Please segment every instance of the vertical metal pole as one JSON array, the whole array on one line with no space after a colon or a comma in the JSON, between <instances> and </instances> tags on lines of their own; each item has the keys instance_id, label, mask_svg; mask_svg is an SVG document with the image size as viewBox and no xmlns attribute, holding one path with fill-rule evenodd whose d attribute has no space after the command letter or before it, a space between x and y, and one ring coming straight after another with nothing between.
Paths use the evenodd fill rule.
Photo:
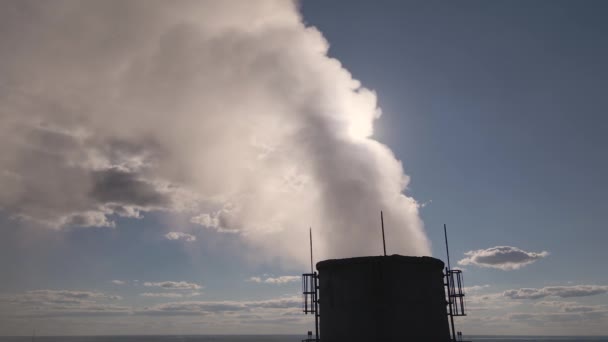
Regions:
<instances>
[{"instance_id":1,"label":"vertical metal pole","mask_svg":"<svg viewBox=\"0 0 608 342\"><path fill-rule=\"evenodd\" d=\"M313 229L309 228L309 232L310 246L310 258L311 274L314 273L313 264L313 253L312 236L312 230Z\"/></svg>"},{"instance_id":2,"label":"vertical metal pole","mask_svg":"<svg viewBox=\"0 0 608 342\"><path fill-rule=\"evenodd\" d=\"M307 314L308 312L308 296L307 291L308 293L307 281L308 277L304 274L302 278L302 284L304 303L304 313Z\"/></svg>"},{"instance_id":3,"label":"vertical metal pole","mask_svg":"<svg viewBox=\"0 0 608 342\"><path fill-rule=\"evenodd\" d=\"M312 301L311 306L314 302L315 327L315 342L319 342L319 328L318 295L318 273L314 272L313 261L313 251L312 234L312 230L313 229L309 228L310 250L310 257L312 281L313 290L312 297Z\"/></svg>"},{"instance_id":4,"label":"vertical metal pole","mask_svg":"<svg viewBox=\"0 0 608 342\"><path fill-rule=\"evenodd\" d=\"M446 269L446 275L448 287L448 300L451 329L452 341L456 341L456 336L455 331L453 311L452 294L452 289L451 268L449 255L449 251L447 235L447 228L445 223L444 226L444 234L445 238L446 250L448 265Z\"/></svg>"},{"instance_id":5,"label":"vertical metal pole","mask_svg":"<svg viewBox=\"0 0 608 342\"><path fill-rule=\"evenodd\" d=\"M448 269L451 270L450 259L448 243L447 232L447 228L445 223L444 225L444 230L445 240L446 250L448 265Z\"/></svg>"},{"instance_id":6,"label":"vertical metal pole","mask_svg":"<svg viewBox=\"0 0 608 342\"><path fill-rule=\"evenodd\" d=\"M461 288L463 289L462 291L463 296L464 294L464 290L465 288L464 281L465 280L461 279ZM462 311L463 315L465 311L465 302L463 297L462 299Z\"/></svg>"},{"instance_id":7,"label":"vertical metal pole","mask_svg":"<svg viewBox=\"0 0 608 342\"><path fill-rule=\"evenodd\" d=\"M383 217L383 213L381 210L381 224L382 230L383 246L384 256L386 256L387 255L386 250L385 236L384 227Z\"/></svg>"}]
</instances>

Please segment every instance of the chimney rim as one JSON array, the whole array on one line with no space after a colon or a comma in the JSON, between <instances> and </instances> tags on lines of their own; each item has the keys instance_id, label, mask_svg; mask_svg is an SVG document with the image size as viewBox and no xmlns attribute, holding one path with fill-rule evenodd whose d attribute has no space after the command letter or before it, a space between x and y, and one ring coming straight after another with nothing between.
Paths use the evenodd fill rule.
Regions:
<instances>
[{"instance_id":1,"label":"chimney rim","mask_svg":"<svg viewBox=\"0 0 608 342\"><path fill-rule=\"evenodd\" d=\"M425 266L442 270L445 266L444 262L436 258L425 256L406 256L395 254L387 256L370 256L335 259L328 259L316 263L316 268L320 271L324 269L337 268L360 264L387 263Z\"/></svg>"}]
</instances>

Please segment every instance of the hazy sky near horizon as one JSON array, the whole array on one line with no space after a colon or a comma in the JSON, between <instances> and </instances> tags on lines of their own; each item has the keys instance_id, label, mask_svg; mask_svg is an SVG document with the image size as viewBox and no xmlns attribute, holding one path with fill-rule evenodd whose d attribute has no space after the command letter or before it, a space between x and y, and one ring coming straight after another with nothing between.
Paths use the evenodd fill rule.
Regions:
<instances>
[{"instance_id":1,"label":"hazy sky near horizon","mask_svg":"<svg viewBox=\"0 0 608 342\"><path fill-rule=\"evenodd\" d=\"M319 258L381 254L378 210L385 209L388 253L432 255L445 261L442 224L448 224L452 264L464 269L469 317L457 321L464 334L608 334L608 275L604 273L608 232L603 217L608 205L606 197L608 78L607 5L601 1L308 1L296 5L288 1L147 2L7 1L0 3L0 183L4 189L0 197L0 335L30 334L33 328L40 335L96 334L303 333L312 328L312 321L301 313L300 277L307 264L307 228L313 225Z\"/></svg>"}]
</instances>

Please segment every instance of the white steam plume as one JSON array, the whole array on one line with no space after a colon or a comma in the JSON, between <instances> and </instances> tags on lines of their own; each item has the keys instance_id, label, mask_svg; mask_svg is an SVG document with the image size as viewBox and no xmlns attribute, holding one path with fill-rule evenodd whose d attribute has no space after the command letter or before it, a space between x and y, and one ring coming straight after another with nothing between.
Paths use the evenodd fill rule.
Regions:
<instances>
[{"instance_id":1,"label":"white steam plume","mask_svg":"<svg viewBox=\"0 0 608 342\"><path fill-rule=\"evenodd\" d=\"M382 208L390 227L389 252L413 255L430 254L415 200L402 194L409 181L390 149L371 138L374 120L380 116L374 92L362 87L338 61L327 56L328 45L319 31L302 23L297 3L286 1L155 1L151 0L109 1L7 1L0 2L0 188L0 207L11 217L55 228L70 226L114 226L116 216L139 217L152 209L189 216L193 222L218 231L235 233L270 256L282 255L288 260L306 262L307 249L301 246L309 226L313 226L320 258L380 254L379 213Z\"/></svg>"}]
</instances>

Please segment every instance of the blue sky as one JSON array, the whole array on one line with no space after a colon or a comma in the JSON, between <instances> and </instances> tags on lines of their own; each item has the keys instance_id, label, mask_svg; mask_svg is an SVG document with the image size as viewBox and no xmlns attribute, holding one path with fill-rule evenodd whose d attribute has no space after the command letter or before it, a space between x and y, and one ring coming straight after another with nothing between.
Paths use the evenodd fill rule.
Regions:
<instances>
[{"instance_id":1,"label":"blue sky","mask_svg":"<svg viewBox=\"0 0 608 342\"><path fill-rule=\"evenodd\" d=\"M337 58L367 86L377 91L384 114L377 124L376 137L389 145L404 164L405 171L412 177L410 192L420 202L432 201L421 212L429 236L433 242L433 255L443 258L442 223L448 224L453 259L460 258L465 251L502 245L515 246L528 251L550 251L550 256L515 272L467 267L465 274L467 284L489 284L497 289L579 283L607 284L608 278L600 270L605 268L607 232L603 214L608 205L606 198L608 161L604 156L608 140L605 134L608 124L605 118L608 46L604 41L608 26L603 18L608 8L600 0L577 3L564 1L500 2L384 1L380 3L333 1L329 3L311 1L303 4L305 21L318 27L331 43L330 54ZM592 299L606 304L605 296Z\"/></svg>"},{"instance_id":2,"label":"blue sky","mask_svg":"<svg viewBox=\"0 0 608 342\"><path fill-rule=\"evenodd\" d=\"M506 243L534 249L594 251L608 237L600 216L606 205L605 197L607 160L601 156L608 140L604 134L607 124L603 116L608 101L603 95L608 71L604 63L608 48L601 40L607 29L602 19L605 8L598 2L588 2L585 6L564 2L537 2L530 4L467 2L452 5L441 2L411 2L387 1L379 5L363 2L349 6L338 1L327 5L312 1L303 5L306 21L317 26L331 43L330 54L336 57L367 86L377 91L384 114L377 124L376 138L388 144L403 162L406 173L412 176L411 193L420 201L433 201L421 212L433 241L439 241L441 224L445 222L451 227L454 248ZM581 255L582 259L596 267L600 266L602 255ZM558 263L572 270L575 261L571 255ZM441 244L435 244L434 253L441 253Z\"/></svg>"},{"instance_id":3,"label":"blue sky","mask_svg":"<svg viewBox=\"0 0 608 342\"><path fill-rule=\"evenodd\" d=\"M300 333L311 329L313 321L300 314L299 277L305 269L307 227L325 219L339 224L340 215L318 214L312 200L323 196L323 181L308 183L311 171L315 158L306 154L323 155L325 149L339 152L319 159L322 164L352 152L321 134L312 139L329 143L300 149L299 141L275 132L284 130L302 139L308 127L338 129L361 106L361 118L346 129L373 122L372 138L388 146L411 180L404 192L419 204L388 203L390 213L402 209L414 214L389 216L386 232L388 253L417 254L426 247L417 234L421 217L433 256L445 260L442 224L447 223L453 264L498 246L510 246L503 260L463 264L470 316L458 322L465 334L608 334L608 275L604 274L608 234L603 216L608 204L604 191L608 188L607 130L608 82L607 4L600 1L489 2L485 1L309 1L300 4L303 23L318 29L329 43L329 54L375 95L383 116L374 121L369 96L353 93L347 76L326 57L316 31L305 31L293 6L228 5L215 10L246 44L230 36L198 51L195 31L179 28L162 54L141 70L134 68L120 85L143 84L145 80L179 80L178 96L161 86L139 91L119 87L116 108L107 104L107 94L94 85L116 84L102 76L90 86L89 79L114 72L124 44L110 44L108 56L92 46L70 45L74 37L63 31L47 39L62 44L73 60L75 73L58 76L49 71L66 67L48 46L27 50L37 36L25 37L21 46L13 36L0 34L0 43L18 47L6 53L5 81L1 85L0 102L8 113L25 113L23 97L47 118L38 130L75 139L67 148L60 139L46 140L15 124L28 143L19 146L20 136L0 140L7 147L0 163L8 195L0 198L0 275L0 334L30 334L33 328L41 334L162 333ZM251 113L291 110L305 113L325 110L307 104L318 100L346 115L319 127L317 121L279 120L260 115L258 120L274 129L255 130L248 141L250 123ZM87 197L99 189L75 186L84 177L70 166L81 161L92 174L121 180L117 189ZM206 109L191 116L173 113L175 119L164 121L155 116L128 116L140 109L152 112L173 100ZM272 29L257 36L239 26L249 21L282 28L284 17L296 34L286 42ZM374 169L340 168L345 178L366 175L393 176L395 164L383 151L365 155L387 161L386 174ZM347 257L381 252L375 226L356 249L340 249ZM267 194L278 174L296 190L277 199ZM261 171L248 169L249 151L240 140L264 151L251 160L262 161ZM205 16L203 7L201 32L218 30L224 21ZM271 41L255 63L235 58ZM39 169L47 173L22 188L5 179L28 179ZM78 115L56 115L76 108L93 113L82 121ZM224 106L231 108L212 120L195 121ZM294 94L309 91L328 94L299 101ZM185 122L175 128L188 139L158 129ZM387 200L382 194L369 199L356 196L363 204ZM339 231L325 235L327 244L341 240ZM78 95L70 97L53 89L56 83ZM126 25L116 27L138 38L141 32ZM163 181L192 185L176 191ZM314 191L298 194L306 184L318 184ZM275 210L295 215L293 221L285 221ZM197 196L197 208L191 212L187 199ZM41 140L54 149L39 155ZM219 51L221 64L203 51ZM80 138L80 129L103 132ZM288 157L264 158L282 149ZM255 194L254 200L243 200L244 189ZM238 74L239 85L221 77ZM350 146L369 146L351 136ZM509 263L508 258L524 253L525 259ZM187 73L172 66L194 64ZM133 197L120 193L120 186L132 189ZM293 97L293 102L257 101ZM350 99L347 104L331 102L333 97ZM331 208L342 215L357 209ZM302 223L286 233L284 224ZM73 20L84 32L92 26ZM6 127L20 120L5 116ZM272 25L252 20L272 17ZM90 31L95 40L105 28ZM211 93L199 102L198 91ZM206 77L219 81L207 88ZM203 81L185 76L201 73ZM169 232L184 233L171 241ZM153 37L157 26L145 26ZM316 74L320 69L328 73L327 79ZM38 13L57 14L48 7ZM306 69L316 62L324 68Z\"/></svg>"}]
</instances>

